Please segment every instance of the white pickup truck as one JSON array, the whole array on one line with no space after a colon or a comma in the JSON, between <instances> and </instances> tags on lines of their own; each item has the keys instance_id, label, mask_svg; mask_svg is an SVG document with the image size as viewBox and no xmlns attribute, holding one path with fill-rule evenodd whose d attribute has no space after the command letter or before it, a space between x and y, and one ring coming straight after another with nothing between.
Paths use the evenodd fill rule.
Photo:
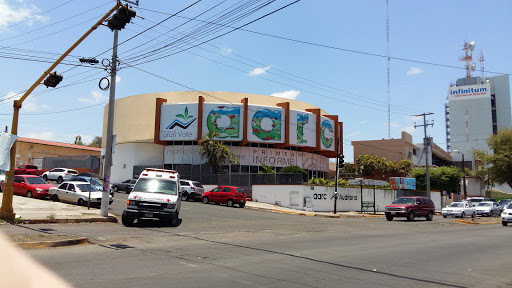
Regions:
<instances>
[{"instance_id":1,"label":"white pickup truck","mask_svg":"<svg viewBox=\"0 0 512 288\"><path fill-rule=\"evenodd\" d=\"M152 168L146 168L141 174L132 190L128 196L127 205L122 215L122 222L124 226L132 226L135 220L144 219L151 219L165 221L175 228L178 224L178 220L181 203L180 191L181 191L179 175L178 171Z\"/></svg>"}]
</instances>

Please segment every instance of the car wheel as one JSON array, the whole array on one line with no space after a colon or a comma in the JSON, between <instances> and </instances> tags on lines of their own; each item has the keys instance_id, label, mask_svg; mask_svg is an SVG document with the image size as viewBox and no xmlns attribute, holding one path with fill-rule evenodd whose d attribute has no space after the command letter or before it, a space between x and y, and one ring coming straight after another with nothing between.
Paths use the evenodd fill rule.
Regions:
<instances>
[{"instance_id":1,"label":"car wheel","mask_svg":"<svg viewBox=\"0 0 512 288\"><path fill-rule=\"evenodd\" d=\"M508 222L502 221L502 224L503 226L507 226L508 224Z\"/></svg>"},{"instance_id":2,"label":"car wheel","mask_svg":"<svg viewBox=\"0 0 512 288\"><path fill-rule=\"evenodd\" d=\"M79 201L77 202L78 206L86 206L86 205L85 201L81 198L77 200Z\"/></svg>"},{"instance_id":3,"label":"car wheel","mask_svg":"<svg viewBox=\"0 0 512 288\"><path fill-rule=\"evenodd\" d=\"M239 206L240 208L244 208L245 207L245 203L240 203Z\"/></svg>"},{"instance_id":4,"label":"car wheel","mask_svg":"<svg viewBox=\"0 0 512 288\"><path fill-rule=\"evenodd\" d=\"M33 196L33 195L31 191L27 191L26 196L28 198L32 198Z\"/></svg>"},{"instance_id":5,"label":"car wheel","mask_svg":"<svg viewBox=\"0 0 512 288\"><path fill-rule=\"evenodd\" d=\"M203 197L202 201L204 204L208 204L209 202L209 198L207 197Z\"/></svg>"},{"instance_id":6,"label":"car wheel","mask_svg":"<svg viewBox=\"0 0 512 288\"><path fill-rule=\"evenodd\" d=\"M179 212L175 212L177 213L174 213L171 219L170 224L172 227L176 227L178 226Z\"/></svg>"},{"instance_id":7,"label":"car wheel","mask_svg":"<svg viewBox=\"0 0 512 288\"><path fill-rule=\"evenodd\" d=\"M443 215L443 218L447 218L447 215Z\"/></svg>"},{"instance_id":8,"label":"car wheel","mask_svg":"<svg viewBox=\"0 0 512 288\"><path fill-rule=\"evenodd\" d=\"M474 211L471 216L471 218L475 218L476 217L476 213Z\"/></svg>"},{"instance_id":9,"label":"car wheel","mask_svg":"<svg viewBox=\"0 0 512 288\"><path fill-rule=\"evenodd\" d=\"M118 187L117 186L113 186L112 188L114 192L118 192Z\"/></svg>"},{"instance_id":10,"label":"car wheel","mask_svg":"<svg viewBox=\"0 0 512 288\"><path fill-rule=\"evenodd\" d=\"M493 211L491 210L489 214L489 217L493 217L494 215Z\"/></svg>"},{"instance_id":11,"label":"car wheel","mask_svg":"<svg viewBox=\"0 0 512 288\"><path fill-rule=\"evenodd\" d=\"M433 219L433 211L430 210L428 213L428 216L426 218L427 221L432 221Z\"/></svg>"},{"instance_id":12,"label":"car wheel","mask_svg":"<svg viewBox=\"0 0 512 288\"><path fill-rule=\"evenodd\" d=\"M52 197L53 202L59 202L60 201L58 196L57 196L55 193Z\"/></svg>"},{"instance_id":13,"label":"car wheel","mask_svg":"<svg viewBox=\"0 0 512 288\"><path fill-rule=\"evenodd\" d=\"M57 180L57 183L60 184L63 182L63 179L60 175Z\"/></svg>"},{"instance_id":14,"label":"car wheel","mask_svg":"<svg viewBox=\"0 0 512 288\"><path fill-rule=\"evenodd\" d=\"M409 211L408 215L407 216L407 221L414 221L415 216L414 211Z\"/></svg>"},{"instance_id":15,"label":"car wheel","mask_svg":"<svg viewBox=\"0 0 512 288\"><path fill-rule=\"evenodd\" d=\"M465 212L462 212L460 218L464 218L465 216Z\"/></svg>"},{"instance_id":16,"label":"car wheel","mask_svg":"<svg viewBox=\"0 0 512 288\"><path fill-rule=\"evenodd\" d=\"M127 227L133 226L134 220L136 219L131 218L126 215L126 211L123 211L122 218L122 224Z\"/></svg>"},{"instance_id":17,"label":"car wheel","mask_svg":"<svg viewBox=\"0 0 512 288\"><path fill-rule=\"evenodd\" d=\"M386 214L386 217L387 221L392 221L394 217L392 215L388 214Z\"/></svg>"},{"instance_id":18,"label":"car wheel","mask_svg":"<svg viewBox=\"0 0 512 288\"><path fill-rule=\"evenodd\" d=\"M48 181L47 175L43 175L42 178L46 181Z\"/></svg>"},{"instance_id":19,"label":"car wheel","mask_svg":"<svg viewBox=\"0 0 512 288\"><path fill-rule=\"evenodd\" d=\"M183 192L181 196L181 200L183 201L187 201L188 199L188 193L187 192Z\"/></svg>"},{"instance_id":20,"label":"car wheel","mask_svg":"<svg viewBox=\"0 0 512 288\"><path fill-rule=\"evenodd\" d=\"M232 199L228 199L226 205L229 207L233 207L234 205L234 203Z\"/></svg>"}]
</instances>

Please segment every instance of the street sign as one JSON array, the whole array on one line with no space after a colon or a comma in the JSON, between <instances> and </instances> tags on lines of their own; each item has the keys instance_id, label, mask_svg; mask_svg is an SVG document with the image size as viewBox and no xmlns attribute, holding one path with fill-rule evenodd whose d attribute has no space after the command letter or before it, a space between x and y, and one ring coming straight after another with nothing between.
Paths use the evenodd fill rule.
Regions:
<instances>
[{"instance_id":1,"label":"street sign","mask_svg":"<svg viewBox=\"0 0 512 288\"><path fill-rule=\"evenodd\" d=\"M91 169L92 170L97 169L99 165L99 161L98 157L94 156L88 156L86 159L86 164L87 168Z\"/></svg>"}]
</instances>

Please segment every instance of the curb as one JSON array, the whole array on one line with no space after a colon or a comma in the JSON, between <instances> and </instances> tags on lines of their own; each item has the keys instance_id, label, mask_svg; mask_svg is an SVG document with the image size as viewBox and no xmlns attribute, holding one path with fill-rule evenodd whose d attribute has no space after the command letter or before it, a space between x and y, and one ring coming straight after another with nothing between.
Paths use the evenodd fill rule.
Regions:
<instances>
[{"instance_id":1,"label":"curb","mask_svg":"<svg viewBox=\"0 0 512 288\"><path fill-rule=\"evenodd\" d=\"M455 219L455 223L456 222L464 224L485 224L483 225L488 224L499 224L501 223L487 222L480 222L468 221L459 219Z\"/></svg>"},{"instance_id":2,"label":"curb","mask_svg":"<svg viewBox=\"0 0 512 288\"><path fill-rule=\"evenodd\" d=\"M24 220L23 223L28 224L40 224L61 223L77 223L98 222L108 222L117 223L118 219L114 216L109 216L105 217L85 218L78 218L56 219L34 219Z\"/></svg>"},{"instance_id":3,"label":"curb","mask_svg":"<svg viewBox=\"0 0 512 288\"><path fill-rule=\"evenodd\" d=\"M256 207L246 206L246 208L257 210L260 210L274 212L287 214L296 215L315 217L334 218L353 218L366 217L363 215L344 215L336 214L330 215L320 214L313 212L292 211L286 210L268 208Z\"/></svg>"},{"instance_id":4,"label":"curb","mask_svg":"<svg viewBox=\"0 0 512 288\"><path fill-rule=\"evenodd\" d=\"M59 247L77 245L87 244L88 242L88 238L86 237L82 237L78 238L75 238L63 240L49 241L26 242L24 242L15 244L20 248L27 249L37 249L53 247Z\"/></svg>"}]
</instances>

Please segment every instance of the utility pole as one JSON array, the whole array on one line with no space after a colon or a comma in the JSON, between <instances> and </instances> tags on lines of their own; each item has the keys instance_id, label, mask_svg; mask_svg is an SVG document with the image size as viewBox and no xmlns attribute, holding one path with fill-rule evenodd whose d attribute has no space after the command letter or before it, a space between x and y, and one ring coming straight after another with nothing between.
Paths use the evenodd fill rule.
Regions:
<instances>
[{"instance_id":1,"label":"utility pole","mask_svg":"<svg viewBox=\"0 0 512 288\"><path fill-rule=\"evenodd\" d=\"M334 198L334 210L333 214L336 214L337 212L337 205L338 193L338 189L339 171L340 165L344 165L341 162L342 160L339 153L339 144L340 146L339 138L337 138L336 143L336 151L337 159L336 163L335 188L334 194L332 198Z\"/></svg>"},{"instance_id":2,"label":"utility pole","mask_svg":"<svg viewBox=\"0 0 512 288\"><path fill-rule=\"evenodd\" d=\"M66 57L106 19L119 7L120 3L118 1L115 6L108 12L82 36L51 65L34 83L23 95L19 100L15 100L13 104L14 111L13 114L13 118L11 128L11 134L17 135L18 125L19 111L21 108L23 102L43 80L47 76L49 77L42 83L48 87L55 87L62 80L62 76L50 72ZM0 210L0 218L12 221L16 217L12 207L13 193L13 187L15 163L17 141L15 141L10 150L10 169L6 173L4 188L3 190L2 203Z\"/></svg>"},{"instance_id":3,"label":"utility pole","mask_svg":"<svg viewBox=\"0 0 512 288\"><path fill-rule=\"evenodd\" d=\"M427 197L431 197L430 184L429 163L429 148L432 144L432 139L431 137L427 137L427 126L431 125L433 128L434 122L428 123L425 116L429 115L433 115L435 113L423 113L418 115L414 115L412 116L418 117L423 116L424 124L422 125L414 125L414 128L423 126L424 128L424 148L426 159L426 177L427 193Z\"/></svg>"},{"instance_id":4,"label":"utility pole","mask_svg":"<svg viewBox=\"0 0 512 288\"><path fill-rule=\"evenodd\" d=\"M110 182L112 161L113 155L114 137L113 132L115 104L115 85L116 81L117 59L118 31L124 28L126 24L130 22L132 18L136 16L136 11L126 6L121 6L113 16L108 21L107 25L114 33L113 49L111 67L110 93L109 98L107 130L105 152L105 157L103 175L104 180L101 207L101 215L105 217L108 216L108 206L110 190Z\"/></svg>"}]
</instances>

